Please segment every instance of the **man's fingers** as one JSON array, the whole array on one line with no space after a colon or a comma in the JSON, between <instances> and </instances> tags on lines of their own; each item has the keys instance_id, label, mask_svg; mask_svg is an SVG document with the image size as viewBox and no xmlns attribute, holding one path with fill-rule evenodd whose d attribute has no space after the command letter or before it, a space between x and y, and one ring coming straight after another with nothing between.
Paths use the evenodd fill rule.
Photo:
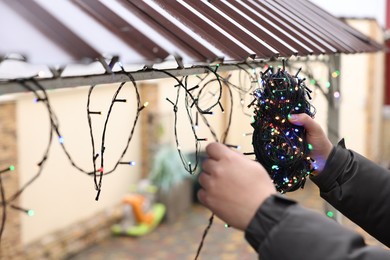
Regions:
<instances>
[{"instance_id":1,"label":"man's fingers","mask_svg":"<svg viewBox=\"0 0 390 260\"><path fill-rule=\"evenodd\" d=\"M206 174L208 173L203 172L199 175L198 180L199 184L205 189L208 190L210 186L210 175Z\"/></svg>"},{"instance_id":2,"label":"man's fingers","mask_svg":"<svg viewBox=\"0 0 390 260\"><path fill-rule=\"evenodd\" d=\"M229 148L226 146L220 143L211 143L206 147L206 151L209 157L215 160L218 160L222 158L227 153L231 152Z\"/></svg>"},{"instance_id":3,"label":"man's fingers","mask_svg":"<svg viewBox=\"0 0 390 260\"><path fill-rule=\"evenodd\" d=\"M318 123L308 115L304 113L300 114L291 114L289 117L289 121L293 124L297 125L302 126L306 129L308 133L312 135L313 134L317 133L322 132L322 129Z\"/></svg>"},{"instance_id":4,"label":"man's fingers","mask_svg":"<svg viewBox=\"0 0 390 260\"><path fill-rule=\"evenodd\" d=\"M200 189L197 193L197 197L200 202L204 205L206 206L208 205L207 202L207 194L205 190L204 189Z\"/></svg>"},{"instance_id":5,"label":"man's fingers","mask_svg":"<svg viewBox=\"0 0 390 260\"><path fill-rule=\"evenodd\" d=\"M210 174L216 170L219 166L219 164L216 160L212 159L208 158L210 159L205 160L202 164L202 170L203 170L205 174Z\"/></svg>"}]
</instances>

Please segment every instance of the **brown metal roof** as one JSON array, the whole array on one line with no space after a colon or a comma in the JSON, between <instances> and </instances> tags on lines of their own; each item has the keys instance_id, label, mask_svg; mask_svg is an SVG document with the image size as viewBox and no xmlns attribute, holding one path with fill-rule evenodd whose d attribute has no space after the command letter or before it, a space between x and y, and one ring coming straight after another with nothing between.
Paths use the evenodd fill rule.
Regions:
<instances>
[{"instance_id":1,"label":"brown metal roof","mask_svg":"<svg viewBox=\"0 0 390 260\"><path fill-rule=\"evenodd\" d=\"M271 59L277 57L303 56L325 54L370 52L379 50L383 47L342 21L331 15L308 0L250 0L246 1L224 0L220 1L202 0L179 0L175 1L155 0L136 1L126 0L99 0L44 1L2 0L0 6L3 14L0 18L0 33L2 40L0 47L0 58L13 53L23 54L32 63L59 65L78 62L82 60L95 60L100 57L118 56L121 63L134 64L153 64L178 57L182 59L184 64L208 63L222 59L226 62L240 62L249 59Z\"/></svg>"}]
</instances>

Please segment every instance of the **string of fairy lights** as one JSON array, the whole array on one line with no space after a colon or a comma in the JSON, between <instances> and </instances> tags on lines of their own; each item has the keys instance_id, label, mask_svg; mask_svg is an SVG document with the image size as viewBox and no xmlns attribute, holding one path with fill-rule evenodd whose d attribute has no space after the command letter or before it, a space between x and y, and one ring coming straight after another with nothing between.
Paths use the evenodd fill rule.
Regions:
<instances>
[{"instance_id":1,"label":"string of fairy lights","mask_svg":"<svg viewBox=\"0 0 390 260\"><path fill-rule=\"evenodd\" d=\"M203 66L206 72L201 75L196 75L177 77L165 70L146 68L141 71L153 70L161 72L175 80L173 86L176 90L176 97L166 97L166 101L171 104L174 117L174 131L175 143L178 154L184 167L188 173L193 175L199 172L202 144L211 140L197 134L200 124L204 125L212 137L213 141L223 143L230 147L238 149L239 145L226 143L232 123L232 117L234 106L234 92L238 93L242 113L253 118L254 132L243 135L252 135L253 141L260 146L254 145L254 153L244 154L255 154L257 160L269 166L269 171L278 190L282 192L291 191L303 186L303 179L309 171L310 159L305 160L303 173L298 176L287 176L279 177L284 167L280 163L285 158L293 151L298 151L299 157L306 156L310 148L309 144L299 141L300 137L303 141L304 130L297 127L292 132L294 139L286 138L288 134L282 125L271 124L270 116L275 119L278 107L271 104L271 100L281 103L294 102L307 96L310 92L304 84L305 79L297 78L300 72L310 78L311 74L299 69L295 76L289 76L284 65L274 73L272 67L266 64L262 67L253 67L249 64L245 63L236 65L239 72L239 83L232 82L231 75L223 76L218 70L221 65L209 66ZM30 216L34 216L34 211L15 204L16 199L32 184L40 177L48 160L53 142L56 137L71 166L80 172L92 177L96 193L95 199L99 200L104 176L114 172L120 164L129 166L136 165L134 161L124 159L131 142L141 111L148 106L148 101L142 104L137 85L133 77L121 67L121 71L115 73L122 73L128 76L128 82L120 82L108 106L103 129L100 133L100 148L96 143L97 133L92 124L94 117L103 114L101 110L91 106L95 85L89 87L87 98L86 112L92 151L91 156L91 169L85 170L76 163L65 144L65 139L61 132L59 121L52 107L47 92L34 77L26 79L19 80L20 85L34 95L36 102L43 104L47 111L50 124L48 140L43 155L37 164L38 170L32 178L22 185L20 189L8 196L3 189L2 175L15 170L15 166L10 166L0 171L0 192L2 212L2 217L0 231L0 242L5 225L7 208L21 211ZM114 107L119 107L128 100L121 91L128 86L133 87L136 99L134 107L136 114L134 118L130 119L132 125L130 129L128 138L120 155L111 169L106 169L105 160L107 130ZM195 158L188 159L182 146L179 131L179 111L184 111L191 126L191 135L193 135ZM227 119L225 127L219 137L211 123L217 109L225 115ZM209 223L204 231L195 258L199 256L207 234L213 222L213 213L209 218ZM315 115L309 102L302 102L296 111ZM326 96L330 86L321 87L320 81L311 79L310 84ZM262 156L269 159L271 154L275 155L279 164L272 162L262 161ZM284 112L276 121L285 123L290 110ZM286 81L295 90L290 93L294 95L287 98L288 87L283 87ZM273 84L276 88L275 93L267 88ZM333 71L332 76L336 77L340 75L339 71ZM280 133L284 133L285 138L275 137ZM296 142L303 145L298 148L293 147ZM226 99L222 100L223 95L227 95ZM265 141L273 138L274 142ZM294 162L303 160L293 159Z\"/></svg>"},{"instance_id":2,"label":"string of fairy lights","mask_svg":"<svg viewBox=\"0 0 390 260\"><path fill-rule=\"evenodd\" d=\"M126 102L126 98L118 98L124 86L130 85L125 82L120 83L109 105L108 111L106 116L103 130L101 134L101 145L98 154L95 143L94 132L92 128L92 115L102 115L102 112L90 109L90 103L93 91L95 87L94 85L89 88L87 103L87 116L90 133L91 144L93 153L92 160L93 170L85 170L78 165L72 157L65 145L65 139L61 132L59 122L50 102L49 96L47 92L39 83L35 78L18 80L21 86L30 92L35 96L35 101L43 104L48 113L50 125L48 142L41 160L37 163L38 169L36 173L14 193L7 197L5 193L2 181L2 174L15 170L15 166L12 165L7 168L0 171L0 190L2 213L2 217L0 231L0 242L1 240L7 217L7 207L24 212L31 217L35 214L34 210L21 207L14 204L15 200L31 185L33 184L42 173L45 165L48 159L55 135L60 145L70 164L72 166L80 172L94 177L95 188L97 191L96 200L98 200L101 192L102 182L103 176L114 172L119 165L126 165L131 166L135 165L135 161L129 161L123 160L134 134L135 129L140 113L148 104L146 101L142 106L137 84L131 74L126 72L122 68L122 73L126 74L134 88L137 101L136 104L136 114L129 132L129 135L121 154L114 165L112 169L105 169L104 156L106 149L106 144L105 140L107 127L111 116L113 107L119 104ZM96 160L100 157L100 163L98 169Z\"/></svg>"}]
</instances>

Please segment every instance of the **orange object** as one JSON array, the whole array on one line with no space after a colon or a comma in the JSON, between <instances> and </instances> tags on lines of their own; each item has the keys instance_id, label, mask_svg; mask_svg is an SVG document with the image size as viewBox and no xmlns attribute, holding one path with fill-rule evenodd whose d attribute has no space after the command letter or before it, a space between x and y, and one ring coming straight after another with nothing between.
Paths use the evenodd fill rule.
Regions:
<instances>
[{"instance_id":1,"label":"orange object","mask_svg":"<svg viewBox=\"0 0 390 260\"><path fill-rule=\"evenodd\" d=\"M154 216L150 213L144 212L143 207L145 201L145 197L141 195L137 194L132 194L124 197L123 202L131 206L133 210L136 219L138 223L152 224L154 219Z\"/></svg>"}]
</instances>

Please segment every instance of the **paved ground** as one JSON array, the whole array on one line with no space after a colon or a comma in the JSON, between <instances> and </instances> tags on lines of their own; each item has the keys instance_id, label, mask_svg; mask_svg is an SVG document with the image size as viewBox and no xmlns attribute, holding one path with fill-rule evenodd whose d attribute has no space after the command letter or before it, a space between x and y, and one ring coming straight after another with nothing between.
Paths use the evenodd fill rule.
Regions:
<instances>
[{"instance_id":1,"label":"paved ground","mask_svg":"<svg viewBox=\"0 0 390 260\"><path fill-rule=\"evenodd\" d=\"M70 260L83 260L87 259L96 260L149 259L157 260L174 259L185 260L194 259L203 231L207 225L211 213L201 205L195 204L189 212L180 216L177 221L173 224L162 223L154 232L139 238L123 237L113 237L94 246L69 259ZM243 237L243 233L231 228L226 228L223 222L216 218L207 236L201 253L199 259L216 260L253 260L258 259L256 253L248 245ZM305 189L294 192L288 195L302 203L303 205L311 208L317 211L323 212L324 204L323 200L319 198L318 191L316 187L309 180ZM379 243L351 222L343 218L343 224L355 229L364 235L368 244L374 244L379 245Z\"/></svg>"}]
</instances>

